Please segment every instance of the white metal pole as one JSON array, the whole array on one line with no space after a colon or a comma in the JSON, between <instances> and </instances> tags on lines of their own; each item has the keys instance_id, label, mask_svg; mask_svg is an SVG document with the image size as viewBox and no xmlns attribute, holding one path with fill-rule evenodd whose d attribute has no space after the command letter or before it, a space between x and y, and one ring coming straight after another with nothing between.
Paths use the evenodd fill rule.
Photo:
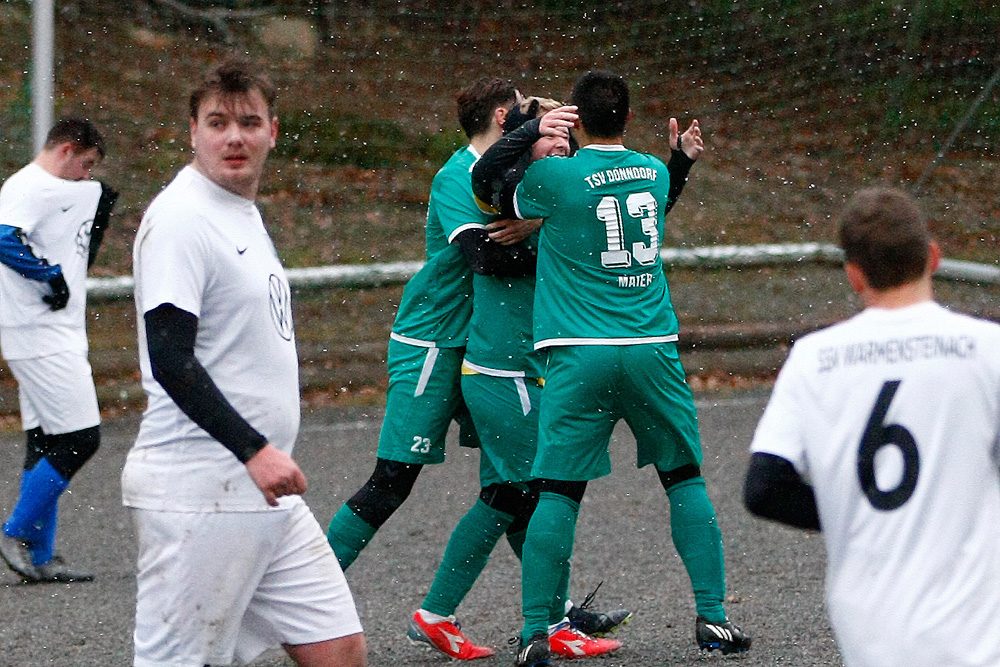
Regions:
<instances>
[{"instance_id":1,"label":"white metal pole","mask_svg":"<svg viewBox=\"0 0 1000 667\"><path fill-rule=\"evenodd\" d=\"M45 137L53 122L54 52L54 0L33 0L32 16L33 23L31 89L32 95L32 144L34 155L38 153L44 145Z\"/></svg>"}]
</instances>

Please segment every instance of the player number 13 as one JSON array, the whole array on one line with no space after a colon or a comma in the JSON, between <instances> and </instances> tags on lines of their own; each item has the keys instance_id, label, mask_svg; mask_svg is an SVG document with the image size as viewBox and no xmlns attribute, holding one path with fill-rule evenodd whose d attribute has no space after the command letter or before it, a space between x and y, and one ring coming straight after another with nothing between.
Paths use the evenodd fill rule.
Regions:
<instances>
[{"instance_id":1,"label":"player number 13","mask_svg":"<svg viewBox=\"0 0 1000 667\"><path fill-rule=\"evenodd\" d=\"M630 250L625 248L624 233L624 221L619 200L612 196L604 196L597 207L596 214L599 220L604 223L607 236L608 250L601 253L601 264L606 268L626 268L631 266L633 257L641 266L650 265L654 263L658 254L660 242L657 227L657 202L649 191L629 194L624 203L630 219L639 219L643 233L649 237L649 243L635 242Z\"/></svg>"},{"instance_id":2,"label":"player number 13","mask_svg":"<svg viewBox=\"0 0 1000 667\"><path fill-rule=\"evenodd\" d=\"M916 487L920 466L919 455L914 437L904 426L895 423L889 424L883 423L891 402L900 384L899 380L884 382L876 401L860 443L858 454L857 470L862 491L875 509L886 511L897 509L911 497ZM875 470L875 457L879 450L888 446L894 446L899 449L903 460L903 474L898 484L893 489L883 490L877 486Z\"/></svg>"}]
</instances>

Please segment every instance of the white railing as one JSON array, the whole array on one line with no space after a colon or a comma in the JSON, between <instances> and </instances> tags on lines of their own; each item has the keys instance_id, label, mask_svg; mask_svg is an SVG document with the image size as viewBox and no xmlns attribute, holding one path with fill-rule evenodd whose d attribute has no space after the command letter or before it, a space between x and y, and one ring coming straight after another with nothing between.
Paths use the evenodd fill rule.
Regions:
<instances>
[{"instance_id":1,"label":"white railing","mask_svg":"<svg viewBox=\"0 0 1000 667\"><path fill-rule=\"evenodd\" d=\"M767 244L748 246L713 246L687 249L681 248L666 248L661 250L661 256L667 267L714 269L760 265L773 266L804 263L815 263L837 265L842 262L842 250L830 244L805 243L801 244ZM423 262L397 262L380 264L337 265L287 269L287 275L292 288L371 288L405 283L423 266ZM959 260L943 259L936 276L941 279L992 284L1000 284L1000 267ZM108 278L91 278L87 280L88 299L93 300L107 300L131 297L134 285L131 275Z\"/></svg>"}]
</instances>

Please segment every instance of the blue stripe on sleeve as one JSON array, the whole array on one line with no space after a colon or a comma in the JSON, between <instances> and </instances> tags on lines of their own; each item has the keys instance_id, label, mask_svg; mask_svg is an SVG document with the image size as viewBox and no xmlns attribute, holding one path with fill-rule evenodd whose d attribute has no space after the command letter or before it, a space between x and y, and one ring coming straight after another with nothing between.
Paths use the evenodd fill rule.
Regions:
<instances>
[{"instance_id":1,"label":"blue stripe on sleeve","mask_svg":"<svg viewBox=\"0 0 1000 667\"><path fill-rule=\"evenodd\" d=\"M32 280L47 281L61 273L61 267L57 265L52 266L44 259L36 257L29 246L23 242L23 233L20 228L8 225L0 225L0 263L6 265L24 277Z\"/></svg>"}]
</instances>

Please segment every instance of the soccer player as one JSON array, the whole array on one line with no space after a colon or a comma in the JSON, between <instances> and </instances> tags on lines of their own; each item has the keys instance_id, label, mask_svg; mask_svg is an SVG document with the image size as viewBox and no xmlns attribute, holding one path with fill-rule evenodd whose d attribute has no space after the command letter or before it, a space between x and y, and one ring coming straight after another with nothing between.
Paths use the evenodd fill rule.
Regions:
<instances>
[{"instance_id":1,"label":"soccer player","mask_svg":"<svg viewBox=\"0 0 1000 667\"><path fill-rule=\"evenodd\" d=\"M351 592L321 529L300 496L307 482L291 455L300 420L298 368L288 282L255 203L266 156L277 140L278 123L273 107L275 92L257 64L231 60L212 69L190 95L190 131L194 158L150 204L136 237L134 259L141 370L149 403L122 475L123 501L132 511L139 543L134 664L138 666L225 664L250 661L263 650L280 646L302 667L354 667L366 664L364 638Z\"/></svg>"},{"instance_id":2,"label":"soccer player","mask_svg":"<svg viewBox=\"0 0 1000 667\"><path fill-rule=\"evenodd\" d=\"M510 203L520 218L542 218L534 309L534 348L547 351L544 398L539 415L539 443L531 474L538 480L540 499L530 522L523 551L522 603L525 619L517 665L544 665L551 656L547 627L548 610L571 558L577 515L588 481L611 472L607 447L615 423L623 418L636 436L639 466L653 464L669 499L672 538L692 582L697 609L695 632L698 646L728 653L748 650L751 640L727 618L723 605L725 583L721 536L700 470L701 450L694 404L676 349L678 323L670 302L659 251L671 180L665 163L654 157L625 149L622 138L630 113L627 83L610 72L596 71L584 75L574 86L570 108L546 114L572 127L581 148L571 158L546 158L529 166ZM695 146L686 147L699 155L702 149L700 135ZM517 132L539 131L528 124Z\"/></svg>"},{"instance_id":3,"label":"soccer player","mask_svg":"<svg viewBox=\"0 0 1000 667\"><path fill-rule=\"evenodd\" d=\"M534 236L524 248L529 259L521 264L523 275L500 275L484 270L484 262L474 262L472 312L462 369L461 390L480 441L480 496L454 529L432 585L420 609L411 618L408 635L411 640L434 648L452 658L467 660L494 655L491 648L474 644L464 635L454 613L484 568L497 542L505 533L519 558L527 523L538 497L528 487L537 438L537 417L544 363L531 346L531 304L534 288ZM594 614L567 603L568 575L550 612L552 645L566 657L603 654L621 647L620 641L590 638L564 619L568 613L579 623L578 615ZM562 106L553 100L530 98L523 101L508 114L503 130L506 134L535 115ZM566 135L539 138L533 156L568 155L570 146ZM629 612L618 609L599 621L596 631L609 631L628 619Z\"/></svg>"},{"instance_id":4,"label":"soccer player","mask_svg":"<svg viewBox=\"0 0 1000 667\"><path fill-rule=\"evenodd\" d=\"M471 189L471 169L480 156L501 137L507 116L521 98L514 86L500 78L481 78L460 91L457 97L458 119L470 143L456 152L433 178L426 228L427 263L406 285L393 326L388 347L389 384L386 411L379 440L375 468L367 482L334 514L326 535L344 571L351 565L379 529L406 500L423 466L445 461L445 439L451 420L458 421L460 445L478 448L479 440L461 393L461 370L472 308L473 272L494 275L524 274L534 263L534 253L517 244L538 228L534 223L508 221L500 225L477 205ZM607 626L607 615L571 604L574 619L584 632ZM516 533L507 537L515 551L519 551L523 536ZM491 234L504 238L494 242Z\"/></svg>"},{"instance_id":5,"label":"soccer player","mask_svg":"<svg viewBox=\"0 0 1000 667\"><path fill-rule=\"evenodd\" d=\"M1000 612L1000 556L996 544L1000 520L1000 325L951 312L934 302L932 278L941 258L916 201L900 190L873 187L854 194L839 217L839 242L845 254L846 277L867 308L851 319L796 341L781 371L753 439L745 489L745 506L758 516L823 533L827 554L826 599L831 623L847 667L892 667L983 666L1000 664L1000 636L993 625Z\"/></svg>"},{"instance_id":6,"label":"soccer player","mask_svg":"<svg viewBox=\"0 0 1000 667\"><path fill-rule=\"evenodd\" d=\"M54 551L59 498L72 479L99 447L100 413L89 360L86 332L86 273L96 256L118 194L112 188L91 179L91 171L105 155L104 140L95 126L86 119L72 117L60 119L48 132L44 146L32 162L10 177L0 190L0 349L18 384L21 418L27 439L19 499L0 532L0 555L11 569L28 582L61 582L90 581L94 575L71 567Z\"/></svg>"},{"instance_id":7,"label":"soccer player","mask_svg":"<svg viewBox=\"0 0 1000 667\"><path fill-rule=\"evenodd\" d=\"M481 154L501 136L504 119L520 97L513 85L499 78L480 78L457 95L458 118L470 144L456 151L433 179L426 226L426 254L429 262L407 283L393 326L388 349L389 384L385 417L379 439L375 469L365 484L339 509L329 524L327 537L345 571L382 526L407 498L423 465L441 463L445 457L445 436L453 418L460 424L461 445L478 447L478 440L461 397L460 372L471 310L472 271L456 238L467 230L472 242L507 256L511 253L501 244L488 242L486 227L491 218L477 207L471 192L470 169Z\"/></svg>"}]
</instances>

